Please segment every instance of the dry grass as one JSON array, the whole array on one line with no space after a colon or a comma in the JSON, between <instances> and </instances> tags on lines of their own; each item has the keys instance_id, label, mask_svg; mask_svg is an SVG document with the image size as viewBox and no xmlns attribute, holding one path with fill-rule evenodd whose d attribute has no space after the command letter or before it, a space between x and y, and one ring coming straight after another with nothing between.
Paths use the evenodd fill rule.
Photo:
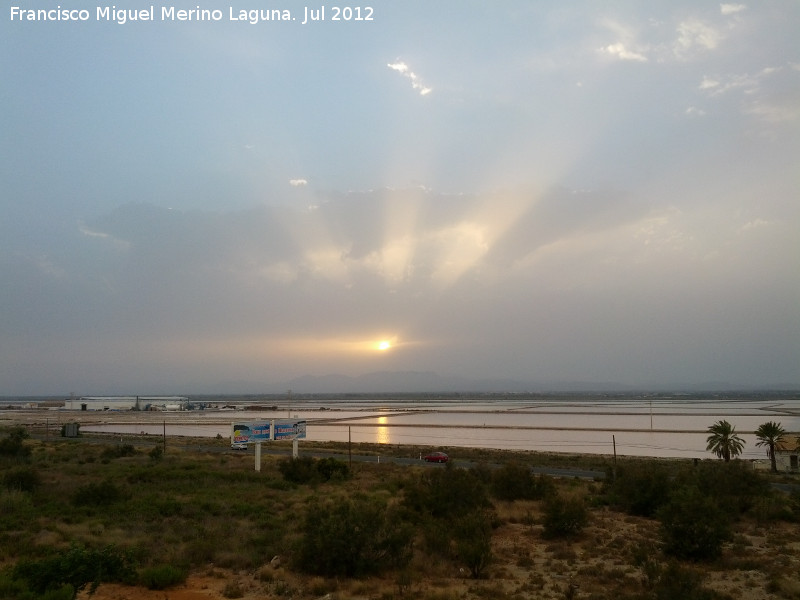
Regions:
<instances>
[{"instance_id":1,"label":"dry grass","mask_svg":"<svg viewBox=\"0 0 800 600\"><path fill-rule=\"evenodd\" d=\"M91 545L106 544L149 549L149 560L168 563L189 556L196 567L185 584L166 593L119 585L101 585L93 600L151 600L266 599L389 600L564 599L570 585L578 585L576 598L626 600L643 594L646 575L638 565L643 555L657 562L666 562L657 550L658 524L655 520L627 516L593 501L602 493L599 484L571 479L556 480L559 496L584 498L590 508L589 524L577 539L561 541L542 538L544 508L540 501L494 502L497 516L492 541L494 559L484 580L469 579L460 565L423 553L420 545L407 571L353 581L299 575L286 566L272 567L268 561L276 554L286 555L296 532L293 526L310 498L317 496L336 497L362 490L394 502L402 492L402 480L420 469L385 463L354 464L352 478L344 484L290 487L282 484L275 457L264 456L261 474L253 473L252 455L198 451L190 445L171 449L159 467L148 458L144 445L134 457L103 460L103 445L53 441L46 443L34 442L34 456L44 490L55 490L52 507L34 522L24 521L34 502L26 493L0 490L0 510L9 517L19 516L20 526L3 530L4 561L13 560L12 547L31 553L66 547L75 540ZM736 524L735 535L718 562L700 567L706 587L738 600L800 599L800 587L794 574L800 572L800 532L795 524L751 518ZM96 509L59 513L57 501L66 502L87 481L98 482L111 477L136 498L120 504L133 514L119 515ZM255 548L235 543L245 538L263 546ZM260 530L270 533L256 538L248 537ZM235 490L235 500L226 495Z\"/></svg>"}]
</instances>

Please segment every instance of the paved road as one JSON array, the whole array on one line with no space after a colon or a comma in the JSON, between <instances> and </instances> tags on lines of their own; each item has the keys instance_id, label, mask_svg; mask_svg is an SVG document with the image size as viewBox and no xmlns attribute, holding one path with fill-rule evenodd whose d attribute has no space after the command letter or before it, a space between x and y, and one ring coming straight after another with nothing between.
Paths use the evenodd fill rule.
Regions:
<instances>
[{"instance_id":1,"label":"paved road","mask_svg":"<svg viewBox=\"0 0 800 600\"><path fill-rule=\"evenodd\" d=\"M346 454L321 451L305 451L301 449L300 454L304 456L312 456L316 458L332 457L345 462L351 460L356 462L389 463L407 466L424 466L434 468L445 468L445 464L429 463L418 458L412 458L354 454L350 456ZM531 471L535 474L541 474L564 478L576 478L596 480L605 478L605 472L597 470L556 468L552 467L532 467ZM476 462L456 459L452 461L455 466L465 468L473 468L479 465ZM291 456L291 450L265 450L262 446L262 454ZM230 452L253 454L253 449L245 451L239 450L230 450ZM495 464L489 464L490 467L499 467Z\"/></svg>"}]
</instances>

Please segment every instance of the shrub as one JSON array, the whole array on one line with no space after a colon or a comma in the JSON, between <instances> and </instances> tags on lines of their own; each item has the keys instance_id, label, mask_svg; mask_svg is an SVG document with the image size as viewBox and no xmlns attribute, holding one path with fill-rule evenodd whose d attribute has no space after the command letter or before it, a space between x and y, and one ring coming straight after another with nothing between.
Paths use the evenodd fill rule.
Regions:
<instances>
[{"instance_id":1,"label":"shrub","mask_svg":"<svg viewBox=\"0 0 800 600\"><path fill-rule=\"evenodd\" d=\"M26 467L19 467L21 468L11 469L3 475L3 483L8 490L13 490L25 492L33 492L38 488L41 482L39 474L35 469Z\"/></svg>"},{"instance_id":2,"label":"shrub","mask_svg":"<svg viewBox=\"0 0 800 600\"><path fill-rule=\"evenodd\" d=\"M492 518L490 511L482 510L477 510L463 516L456 521L452 530L454 539L456 556L470 571L471 577L476 578L483 577L486 569L492 560L491 542L492 530L491 524Z\"/></svg>"},{"instance_id":3,"label":"shrub","mask_svg":"<svg viewBox=\"0 0 800 600\"><path fill-rule=\"evenodd\" d=\"M318 461L316 467L317 470L325 481L333 480L341 480L349 478L349 468L347 464L332 457L328 457Z\"/></svg>"},{"instance_id":4,"label":"shrub","mask_svg":"<svg viewBox=\"0 0 800 600\"><path fill-rule=\"evenodd\" d=\"M716 502L695 487L690 486L678 489L671 499L657 514L661 523L660 532L664 553L678 558L697 561L714 558L720 555L723 542L731 538L731 528L728 515L720 509Z\"/></svg>"},{"instance_id":5,"label":"shrub","mask_svg":"<svg viewBox=\"0 0 800 600\"><path fill-rule=\"evenodd\" d=\"M162 459L164 451L162 445L157 445L152 448L148 454L151 460L156 461L156 462Z\"/></svg>"},{"instance_id":6,"label":"shrub","mask_svg":"<svg viewBox=\"0 0 800 600\"><path fill-rule=\"evenodd\" d=\"M398 568L407 565L411 557L412 529L391 514L384 502L359 495L352 497L324 502L314 501L308 506L302 527L303 536L300 541L296 560L298 569L317 575L354 577L381 572L389 568Z\"/></svg>"},{"instance_id":7,"label":"shrub","mask_svg":"<svg viewBox=\"0 0 800 600\"><path fill-rule=\"evenodd\" d=\"M424 520L426 517L454 519L478 509L488 508L490 504L486 487L478 477L469 470L450 467L426 472L415 480L410 481L406 487L403 505Z\"/></svg>"},{"instance_id":8,"label":"shrub","mask_svg":"<svg viewBox=\"0 0 800 600\"><path fill-rule=\"evenodd\" d=\"M124 497L121 491L112 481L106 480L99 483L90 483L77 489L72 499L75 506L105 506L119 501Z\"/></svg>"},{"instance_id":9,"label":"shrub","mask_svg":"<svg viewBox=\"0 0 800 600\"><path fill-rule=\"evenodd\" d=\"M529 468L518 463L509 463L491 473L491 489L494 496L499 499L511 501L522 499L539 499L543 498L554 490L554 486L549 477L543 475L536 477L532 474Z\"/></svg>"},{"instance_id":10,"label":"shrub","mask_svg":"<svg viewBox=\"0 0 800 600\"><path fill-rule=\"evenodd\" d=\"M654 516L657 511L668 499L670 490L670 474L664 466L654 464L632 464L619 467L615 478L609 489L610 500L629 514L650 517Z\"/></svg>"},{"instance_id":11,"label":"shrub","mask_svg":"<svg viewBox=\"0 0 800 600\"><path fill-rule=\"evenodd\" d=\"M291 482L304 484L320 480L320 474L315 466L313 457L303 456L305 457L291 458L283 460L278 463L278 467L284 479Z\"/></svg>"},{"instance_id":12,"label":"shrub","mask_svg":"<svg viewBox=\"0 0 800 600\"><path fill-rule=\"evenodd\" d=\"M133 456L137 453L133 445L129 444L125 444L123 445L115 446L104 449L101 455L104 458L117 458Z\"/></svg>"},{"instance_id":13,"label":"shrub","mask_svg":"<svg viewBox=\"0 0 800 600\"><path fill-rule=\"evenodd\" d=\"M23 445L23 441L29 437L27 430L21 426L17 426L9 429L6 437L0 440L0 456L22 460L27 459L31 453L30 447Z\"/></svg>"},{"instance_id":14,"label":"shrub","mask_svg":"<svg viewBox=\"0 0 800 600\"><path fill-rule=\"evenodd\" d=\"M187 575L186 571L177 567L170 565L159 565L143 569L139 576L139 582L151 590L163 590L186 581Z\"/></svg>"},{"instance_id":15,"label":"shrub","mask_svg":"<svg viewBox=\"0 0 800 600\"><path fill-rule=\"evenodd\" d=\"M555 538L575 536L581 532L588 522L588 512L582 498L564 498L554 494L545 502L544 531L544 536L548 538Z\"/></svg>"},{"instance_id":16,"label":"shrub","mask_svg":"<svg viewBox=\"0 0 800 600\"><path fill-rule=\"evenodd\" d=\"M244 592L241 586L238 582L228 582L225 586L222 593L225 598L231 599L240 598L244 596Z\"/></svg>"},{"instance_id":17,"label":"shrub","mask_svg":"<svg viewBox=\"0 0 800 600\"><path fill-rule=\"evenodd\" d=\"M702 576L694 571L681 567L675 563L670 563L666 569L660 569L652 588L652 596L657 600L713 600L721 596L702 587Z\"/></svg>"},{"instance_id":18,"label":"shrub","mask_svg":"<svg viewBox=\"0 0 800 600\"><path fill-rule=\"evenodd\" d=\"M678 480L678 485L694 487L704 495L715 500L719 508L727 513L731 518L735 518L753 507L758 499L771 495L768 481L760 474L741 461L723 462L713 461L703 463L682 473Z\"/></svg>"},{"instance_id":19,"label":"shrub","mask_svg":"<svg viewBox=\"0 0 800 600\"><path fill-rule=\"evenodd\" d=\"M349 478L349 467L343 462L332 457L316 460L311 457L300 457L283 460L278 463L278 467L284 479L289 482L303 484L334 480L343 480Z\"/></svg>"},{"instance_id":20,"label":"shrub","mask_svg":"<svg viewBox=\"0 0 800 600\"><path fill-rule=\"evenodd\" d=\"M97 550L87 549L74 544L68 551L36 561L22 561L15 566L12 572L13 578L22 581L33 593L41 595L50 592L62 593L64 586L71 586L73 596L90 583L92 593L101 582L132 582L134 578L133 561L130 554L110 546Z\"/></svg>"}]
</instances>

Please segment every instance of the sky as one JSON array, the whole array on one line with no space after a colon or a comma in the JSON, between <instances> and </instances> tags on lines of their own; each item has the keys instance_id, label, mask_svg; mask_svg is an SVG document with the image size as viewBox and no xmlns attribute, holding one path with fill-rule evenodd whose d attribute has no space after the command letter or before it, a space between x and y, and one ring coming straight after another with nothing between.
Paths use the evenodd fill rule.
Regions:
<instances>
[{"instance_id":1,"label":"sky","mask_svg":"<svg viewBox=\"0 0 800 600\"><path fill-rule=\"evenodd\" d=\"M258 392L310 375L423 372L463 380L523 381L544 389L555 382L618 383L625 386L800 387L800 3L782 0L738 4L681 0L645 2L417 0L377 0L348 14L326 5L325 20L304 23L306 5L291 0L269 4L287 19L252 22L240 14L263 3L222 2L153 4L153 22L98 18L98 0L20 0L0 16L0 395ZM59 8L84 12L85 20L27 20L28 10ZM219 20L162 20L169 8L219 10ZM152 4L132 1L122 7L146 9Z\"/></svg>"}]
</instances>

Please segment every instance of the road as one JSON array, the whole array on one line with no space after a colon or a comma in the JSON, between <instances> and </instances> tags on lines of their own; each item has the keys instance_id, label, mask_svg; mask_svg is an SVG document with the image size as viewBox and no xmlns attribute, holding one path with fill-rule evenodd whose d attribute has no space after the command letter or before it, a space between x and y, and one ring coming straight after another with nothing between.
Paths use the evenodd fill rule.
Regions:
<instances>
[{"instance_id":1,"label":"road","mask_svg":"<svg viewBox=\"0 0 800 600\"><path fill-rule=\"evenodd\" d=\"M407 466L423 466L433 468L446 468L445 464L430 463L418 458L368 455L346 454L311 450L313 451L301 451L301 455L317 458L331 457L345 462L349 461L371 463L389 463ZM605 478L605 472L597 470L556 468L552 467L531 467L531 473L563 478L574 478L596 480ZM479 463L472 461L455 459L451 461L454 466L462 468L475 468ZM262 447L262 454L291 456L291 450L273 449L267 450ZM230 450L230 452L240 454L246 453L253 454L253 450ZM496 464L489 464L490 467L500 467Z\"/></svg>"}]
</instances>

